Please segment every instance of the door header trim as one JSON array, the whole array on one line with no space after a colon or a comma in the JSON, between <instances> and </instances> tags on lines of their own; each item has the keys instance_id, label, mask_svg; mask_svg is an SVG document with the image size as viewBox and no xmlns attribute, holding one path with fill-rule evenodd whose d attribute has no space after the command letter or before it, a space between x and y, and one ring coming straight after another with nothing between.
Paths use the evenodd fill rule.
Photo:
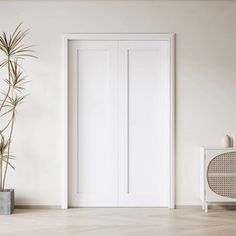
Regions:
<instances>
[{"instance_id":1,"label":"door header trim","mask_svg":"<svg viewBox=\"0 0 236 236\"><path fill-rule=\"evenodd\" d=\"M108 41L113 40L117 41L121 40L145 40L150 41L155 40L153 41L162 40L160 41L167 40L174 40L174 38L175 34L173 33L147 33L144 34L140 33L124 34L126 33L116 33L112 34L102 33L97 34L91 33L82 33L76 34L70 33L68 34L64 34L63 36L65 41L78 40L106 40Z\"/></svg>"}]
</instances>

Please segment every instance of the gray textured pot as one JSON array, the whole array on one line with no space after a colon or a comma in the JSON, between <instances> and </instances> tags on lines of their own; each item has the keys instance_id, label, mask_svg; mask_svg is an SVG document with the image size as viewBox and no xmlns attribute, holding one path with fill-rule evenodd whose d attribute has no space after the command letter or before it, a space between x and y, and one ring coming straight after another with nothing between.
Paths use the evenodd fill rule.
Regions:
<instances>
[{"instance_id":1,"label":"gray textured pot","mask_svg":"<svg viewBox=\"0 0 236 236\"><path fill-rule=\"evenodd\" d=\"M14 210L14 189L5 189L4 191L0 192L0 215L7 215L11 214Z\"/></svg>"}]
</instances>

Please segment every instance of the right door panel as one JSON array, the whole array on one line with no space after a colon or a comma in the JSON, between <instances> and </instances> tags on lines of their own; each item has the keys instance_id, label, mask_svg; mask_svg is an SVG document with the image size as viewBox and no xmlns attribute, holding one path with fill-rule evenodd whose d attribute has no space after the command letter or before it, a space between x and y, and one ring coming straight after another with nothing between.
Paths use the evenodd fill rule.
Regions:
<instances>
[{"instance_id":1,"label":"right door panel","mask_svg":"<svg viewBox=\"0 0 236 236\"><path fill-rule=\"evenodd\" d=\"M119 140L119 206L161 206L165 207L169 205L170 187L169 155L170 149L169 145L170 131L170 73L170 52L168 41L119 41L119 70L118 68L119 87Z\"/></svg>"}]
</instances>

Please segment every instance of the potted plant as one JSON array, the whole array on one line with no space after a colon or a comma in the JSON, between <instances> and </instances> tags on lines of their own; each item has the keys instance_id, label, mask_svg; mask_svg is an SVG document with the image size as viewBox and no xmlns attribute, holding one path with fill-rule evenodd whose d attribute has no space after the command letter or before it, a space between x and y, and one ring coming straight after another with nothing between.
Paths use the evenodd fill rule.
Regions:
<instances>
[{"instance_id":1,"label":"potted plant","mask_svg":"<svg viewBox=\"0 0 236 236\"><path fill-rule=\"evenodd\" d=\"M6 189L6 179L9 167L14 169L12 162L16 157L12 155L11 148L12 139L14 131L14 127L16 119L16 111L19 105L25 100L26 96L24 92L26 83L28 82L23 70L23 60L29 57L35 57L32 53L31 46L25 46L23 43L25 36L28 34L29 30L21 31L21 23L14 31L12 34L8 35L4 32L0 35L0 84L1 88L0 93L0 214L11 214L14 209L14 189Z\"/></svg>"}]
</instances>

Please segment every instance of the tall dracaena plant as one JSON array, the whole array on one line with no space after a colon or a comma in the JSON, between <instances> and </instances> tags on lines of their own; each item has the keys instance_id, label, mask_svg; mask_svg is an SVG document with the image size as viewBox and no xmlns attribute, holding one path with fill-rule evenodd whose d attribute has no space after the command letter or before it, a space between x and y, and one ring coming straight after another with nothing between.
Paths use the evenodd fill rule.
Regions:
<instances>
[{"instance_id":1,"label":"tall dracaena plant","mask_svg":"<svg viewBox=\"0 0 236 236\"><path fill-rule=\"evenodd\" d=\"M23 60L28 57L32 57L37 58L33 55L33 51L31 50L31 46L25 46L23 43L24 39L29 32L29 30L21 31L21 25L20 23L12 34L8 35L4 32L0 35L0 72L2 72L0 75L0 82L2 82L0 96L0 191L5 191L5 186L8 167L14 168L12 162L15 158L11 153L11 146L12 138L16 116L17 107L25 100L26 95L24 92L26 83L28 82L23 70L22 65Z\"/></svg>"}]
</instances>

